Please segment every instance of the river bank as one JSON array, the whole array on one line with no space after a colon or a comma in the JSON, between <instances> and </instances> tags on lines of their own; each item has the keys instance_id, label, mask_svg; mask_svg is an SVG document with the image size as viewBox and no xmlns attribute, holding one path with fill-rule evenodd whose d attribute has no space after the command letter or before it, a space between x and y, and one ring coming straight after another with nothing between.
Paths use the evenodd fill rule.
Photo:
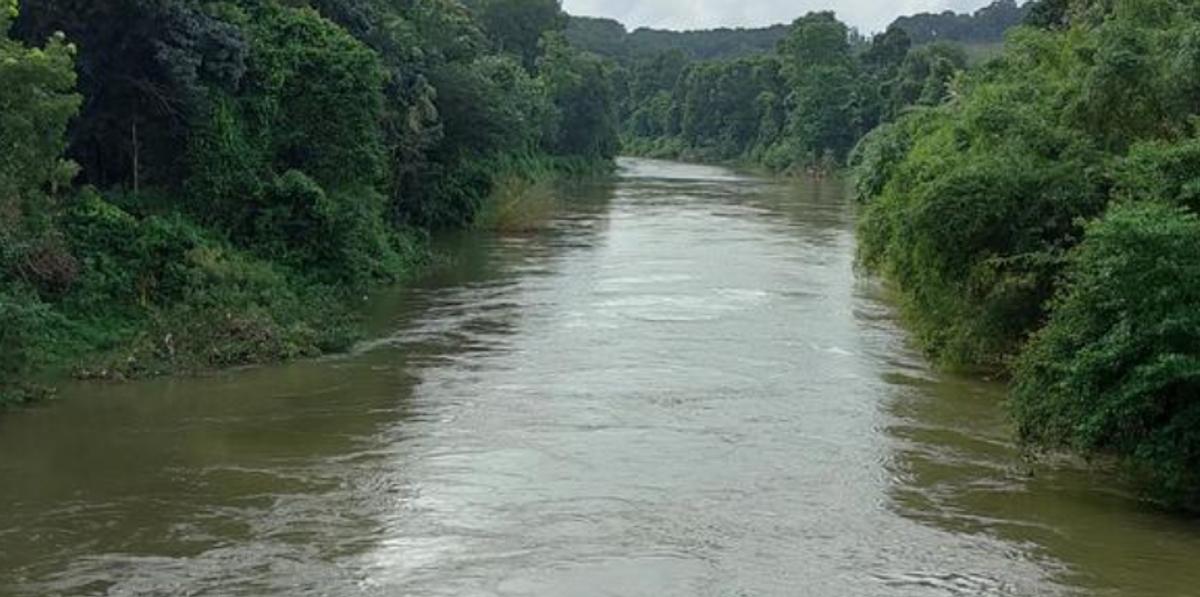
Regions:
<instances>
[{"instance_id":1,"label":"river bank","mask_svg":"<svg viewBox=\"0 0 1200 597\"><path fill-rule=\"evenodd\" d=\"M384 271L343 284L258 257L254 253L233 248L212 231L185 220L176 220L168 231L177 237L156 244L142 239L158 230L136 225L126 212L98 196L84 196L72 210L70 235L125 235L125 241L95 242L114 249L97 256L94 251L84 276L111 278L120 273L114 263L141 266L149 252L160 260L157 270L142 269L140 297L123 304L88 295L106 284L86 284L67 293L61 300L39 307L37 317L28 317L23 329L7 331L27 344L6 344L5 359L26 359L22 374L0 382L0 409L52 398L56 386L67 379L118 382L168 376L192 376L237 367L273 364L345 352L368 336L363 323L363 305L373 293L390 292L439 265L430 233L416 228L391 235L395 256ZM534 158L497 161L490 193L469 231L533 231L559 210L557 190L611 173L612 162L593 160ZM166 301L148 299L147 293L158 293L168 282L181 285ZM161 244L174 240L177 246Z\"/></svg>"},{"instance_id":2,"label":"river bank","mask_svg":"<svg viewBox=\"0 0 1200 597\"><path fill-rule=\"evenodd\" d=\"M1200 527L1149 508L1119 480L1065 463L1027 464L1011 439L1001 405L1003 386L939 372L915 349L877 283L854 272L856 211L840 184L755 177L723 168L623 159L617 179L574 190L548 225L531 234L460 233L438 237L431 247L448 258L395 293L378 293L363 309L370 338L341 355L191 378L166 378L122 384L65 384L63 400L46 408L18 409L0 419L0 597L101 594L147 597L178 591L275 597L310 594L338 597L482 595L589 596L598 585L617 595L683 597L712 593L791 597L801 585L812 597L968 595L1019 597L1191 597L1199 580Z\"/></svg>"}]
</instances>

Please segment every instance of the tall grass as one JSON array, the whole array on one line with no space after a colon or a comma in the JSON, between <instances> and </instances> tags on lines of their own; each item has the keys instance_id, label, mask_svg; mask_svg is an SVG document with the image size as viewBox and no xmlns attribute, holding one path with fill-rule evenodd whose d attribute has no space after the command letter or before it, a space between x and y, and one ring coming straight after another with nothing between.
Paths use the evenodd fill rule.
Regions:
<instances>
[{"instance_id":1,"label":"tall grass","mask_svg":"<svg viewBox=\"0 0 1200 597\"><path fill-rule=\"evenodd\" d=\"M564 204L562 182L573 180L584 180L611 174L613 167L612 161L573 157L559 157L540 155L510 155L495 159L492 163L494 173L490 195L474 221L477 229L514 234L527 234L543 227L562 211Z\"/></svg>"},{"instance_id":2,"label":"tall grass","mask_svg":"<svg viewBox=\"0 0 1200 597\"><path fill-rule=\"evenodd\" d=\"M492 196L477 220L477 228L505 233L520 234L533 232L542 227L560 212L561 206L552 179L541 177L532 179L516 174L505 174L495 184Z\"/></svg>"}]
</instances>

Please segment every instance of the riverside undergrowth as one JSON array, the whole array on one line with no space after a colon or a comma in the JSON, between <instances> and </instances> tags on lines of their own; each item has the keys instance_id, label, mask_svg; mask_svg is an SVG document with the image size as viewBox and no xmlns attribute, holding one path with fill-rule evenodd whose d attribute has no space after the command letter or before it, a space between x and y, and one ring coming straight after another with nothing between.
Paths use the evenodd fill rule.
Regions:
<instances>
[{"instance_id":1,"label":"riverside undergrowth","mask_svg":"<svg viewBox=\"0 0 1200 597\"><path fill-rule=\"evenodd\" d=\"M867 266L885 275L899 291L919 342L938 363L962 367L981 367L1013 376L1009 408L1018 435L1032 451L1068 451L1100 461L1115 460L1158 501L1183 510L1200 507L1200 410L1197 406L1200 295L1197 290L1200 123L1200 4L1194 0L1039 1L1030 25L1010 33L1004 58L954 80L952 102L912 111L871 134L857 151L861 257Z\"/></svg>"},{"instance_id":2,"label":"riverside undergrowth","mask_svg":"<svg viewBox=\"0 0 1200 597\"><path fill-rule=\"evenodd\" d=\"M45 382L63 374L118 379L278 361L344 349L359 335L354 313L364 294L412 275L426 261L426 239L444 229L472 226L511 173L533 180L547 172L572 172L610 162L617 148L611 64L573 49L564 39L562 8L556 0L530 0L539 10L507 2L343 0L97 0L87 3L0 0L0 405L23 402L45 395Z\"/></svg>"}]
</instances>

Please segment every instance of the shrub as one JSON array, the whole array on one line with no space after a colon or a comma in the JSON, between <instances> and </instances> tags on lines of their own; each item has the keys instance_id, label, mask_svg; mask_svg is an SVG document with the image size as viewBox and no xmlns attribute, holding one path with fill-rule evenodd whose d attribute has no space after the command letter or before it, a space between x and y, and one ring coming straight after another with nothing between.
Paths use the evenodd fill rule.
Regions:
<instances>
[{"instance_id":1,"label":"shrub","mask_svg":"<svg viewBox=\"0 0 1200 597\"><path fill-rule=\"evenodd\" d=\"M49 308L31 292L13 288L0 288L0 372L0 405L23 402L36 396L37 389L21 381L42 361L44 348L42 344L45 330L50 320Z\"/></svg>"},{"instance_id":2,"label":"shrub","mask_svg":"<svg viewBox=\"0 0 1200 597\"><path fill-rule=\"evenodd\" d=\"M1149 479L1159 496L1181 505L1200 505L1200 371L1200 220L1194 215L1159 203L1116 205L1106 217L1088 226L1085 241L1071 256L1065 286L1053 304L1053 314L1047 326L1037 334L1018 360L1010 406L1022 438L1035 445L1050 448L1069 448L1087 455L1115 455Z\"/></svg>"}]
</instances>

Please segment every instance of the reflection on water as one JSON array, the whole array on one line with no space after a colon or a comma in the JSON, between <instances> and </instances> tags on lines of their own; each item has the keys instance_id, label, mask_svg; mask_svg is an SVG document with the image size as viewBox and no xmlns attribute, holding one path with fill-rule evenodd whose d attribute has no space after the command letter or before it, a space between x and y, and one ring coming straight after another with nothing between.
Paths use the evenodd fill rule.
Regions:
<instances>
[{"instance_id":1,"label":"reflection on water","mask_svg":"<svg viewBox=\"0 0 1200 597\"><path fill-rule=\"evenodd\" d=\"M626 159L615 181L563 188L572 209L539 235L514 237L464 235L442 240L451 264L369 306L369 320L380 333L349 356L203 379L70 388L64 401L0 418L0 595L373 595L890 596L1193 595L1200 573L1188 564L1200 553L1200 529L1142 508L1108 479L1077 469L1026 466L1010 443L1001 412L1002 387L934 374L908 346L875 285L854 275L853 209L837 182L789 183L703 166Z\"/></svg>"}]
</instances>

